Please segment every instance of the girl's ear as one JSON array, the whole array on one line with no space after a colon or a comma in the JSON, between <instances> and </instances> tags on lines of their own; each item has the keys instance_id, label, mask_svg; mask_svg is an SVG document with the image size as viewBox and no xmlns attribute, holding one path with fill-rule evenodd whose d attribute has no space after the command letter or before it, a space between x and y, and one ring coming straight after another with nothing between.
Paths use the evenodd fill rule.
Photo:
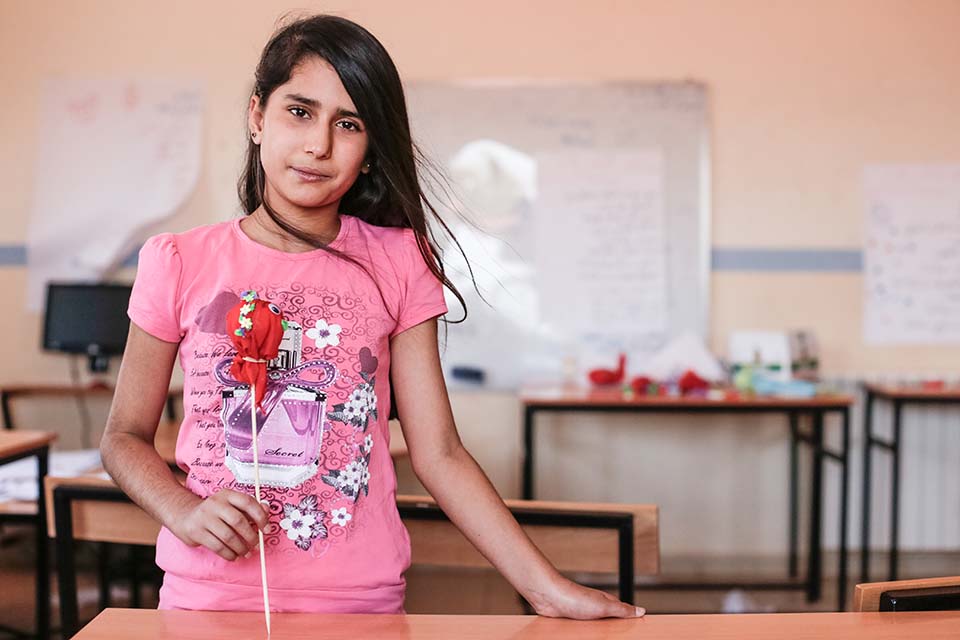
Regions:
<instances>
[{"instance_id":1,"label":"girl's ear","mask_svg":"<svg viewBox=\"0 0 960 640\"><path fill-rule=\"evenodd\" d=\"M251 97L248 109L248 127L251 138L255 144L260 144L264 117L261 107L259 96L253 95Z\"/></svg>"}]
</instances>

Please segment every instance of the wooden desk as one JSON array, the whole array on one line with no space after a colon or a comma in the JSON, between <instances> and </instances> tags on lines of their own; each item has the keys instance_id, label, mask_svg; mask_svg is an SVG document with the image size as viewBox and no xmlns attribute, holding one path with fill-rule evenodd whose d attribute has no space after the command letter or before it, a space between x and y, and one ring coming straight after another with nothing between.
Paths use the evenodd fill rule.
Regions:
<instances>
[{"instance_id":1,"label":"wooden desk","mask_svg":"<svg viewBox=\"0 0 960 640\"><path fill-rule=\"evenodd\" d=\"M869 582L869 570L872 452L874 447L891 452L891 478L890 540L888 581L896 581L898 572L899 526L900 447L902 427L902 409L908 405L927 405L931 404L960 405L960 387L948 387L939 389L873 384L865 384L864 388L865 394L864 417L864 449L862 502L861 557L861 583ZM889 441L875 436L873 428L873 405L878 400L891 403L893 408L893 436Z\"/></svg>"},{"instance_id":2,"label":"wooden desk","mask_svg":"<svg viewBox=\"0 0 960 640\"><path fill-rule=\"evenodd\" d=\"M789 508L789 536L788 573L791 578L797 577L798 521L798 445L802 442L811 446L811 483L808 566L805 583L788 582L764 587L805 588L808 601L819 600L822 569L822 506L823 462L825 458L837 463L841 470L838 579L838 611L844 611L846 603L848 475L850 411L854 398L848 395L825 395L809 398L752 397L714 400L698 397L626 395L618 389L598 390L526 389L519 394L524 411L522 498L534 499L534 474L535 416L541 413L681 413L689 414L770 413L786 415L790 430ZM840 414L842 434L841 449L837 452L824 448L824 418L831 413ZM799 426L800 416L810 416L811 432L802 433ZM699 584L686 586L729 588L734 585Z\"/></svg>"},{"instance_id":3,"label":"wooden desk","mask_svg":"<svg viewBox=\"0 0 960 640\"><path fill-rule=\"evenodd\" d=\"M272 640L304 639L321 640L339 640L346 637L375 638L381 640L438 639L583 640L593 638L636 638L640 640L770 640L820 640L826 638L842 638L846 640L901 640L905 638L922 638L926 640L956 639L960 623L960 612L905 612L901 613L836 613L709 615L653 615L640 619L612 619L596 621L579 621L543 618L538 616L366 615L272 614ZM116 640L120 638L137 638L141 640L231 640L267 637L262 613L162 611L152 610L106 609L74 637L78 640Z\"/></svg>"},{"instance_id":4,"label":"wooden desk","mask_svg":"<svg viewBox=\"0 0 960 640\"><path fill-rule=\"evenodd\" d=\"M29 457L36 457L38 468L38 500L32 511L24 509L0 510L0 515L4 520L26 521L34 523L37 533L35 541L36 549L35 573L36 611L35 629L37 637L45 638L49 635L50 597L49 570L45 519L46 515L43 483L48 469L49 447L57 438L56 434L42 431L0 431L0 465Z\"/></svg>"},{"instance_id":5,"label":"wooden desk","mask_svg":"<svg viewBox=\"0 0 960 640\"><path fill-rule=\"evenodd\" d=\"M50 385L36 384L6 385L0 389L0 415L6 429L14 429L14 422L10 403L17 398L30 397L84 397L89 395L98 396L112 396L115 390L111 386L101 383L95 383L85 386L80 386L57 384ZM182 395L182 388L169 389L166 405L166 416L167 420L173 420L176 415L176 399Z\"/></svg>"}]
</instances>

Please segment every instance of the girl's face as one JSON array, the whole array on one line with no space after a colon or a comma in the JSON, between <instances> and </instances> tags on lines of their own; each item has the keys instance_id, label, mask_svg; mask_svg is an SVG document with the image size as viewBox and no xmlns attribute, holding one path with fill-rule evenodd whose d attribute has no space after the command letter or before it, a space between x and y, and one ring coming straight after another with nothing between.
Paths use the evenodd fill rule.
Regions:
<instances>
[{"instance_id":1,"label":"girl's face","mask_svg":"<svg viewBox=\"0 0 960 640\"><path fill-rule=\"evenodd\" d=\"M328 209L336 212L340 200L353 184L360 172L370 170L364 163L368 146L366 127L356 112L356 108L333 67L323 59L315 56L304 60L295 67L289 80L275 89L268 99L265 109L256 95L251 98L248 117L249 127L254 141L260 144L260 156L266 179L265 196L272 207L281 213L315 214Z\"/></svg>"}]
</instances>

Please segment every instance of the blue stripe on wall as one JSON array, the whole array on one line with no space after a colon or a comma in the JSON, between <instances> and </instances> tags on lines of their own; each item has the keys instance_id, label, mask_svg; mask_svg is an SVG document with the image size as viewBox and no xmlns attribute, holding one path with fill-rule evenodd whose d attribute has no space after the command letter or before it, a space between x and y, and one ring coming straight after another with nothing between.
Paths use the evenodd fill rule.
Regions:
<instances>
[{"instance_id":1,"label":"blue stripe on wall","mask_svg":"<svg viewBox=\"0 0 960 640\"><path fill-rule=\"evenodd\" d=\"M830 272L862 272L863 254L859 249L838 249L832 250L810 249L767 249L723 248L712 250L711 267L713 271L807 271Z\"/></svg>"},{"instance_id":2,"label":"blue stripe on wall","mask_svg":"<svg viewBox=\"0 0 960 640\"><path fill-rule=\"evenodd\" d=\"M817 249L762 249L740 248L721 248L712 250L711 265L712 271L815 271L838 272L858 272L862 270L863 257L861 250L853 249L821 250ZM0 267L26 266L26 247L21 245L0 245ZM138 250L134 250L123 262L124 267L136 266Z\"/></svg>"},{"instance_id":3,"label":"blue stripe on wall","mask_svg":"<svg viewBox=\"0 0 960 640\"><path fill-rule=\"evenodd\" d=\"M20 266L26 264L26 247L15 245L0 245L0 266Z\"/></svg>"},{"instance_id":4,"label":"blue stripe on wall","mask_svg":"<svg viewBox=\"0 0 960 640\"><path fill-rule=\"evenodd\" d=\"M27 254L26 247L22 245L0 245L0 267L7 267L26 266L27 262ZM122 267L136 267L139 250L139 246L123 261Z\"/></svg>"}]
</instances>

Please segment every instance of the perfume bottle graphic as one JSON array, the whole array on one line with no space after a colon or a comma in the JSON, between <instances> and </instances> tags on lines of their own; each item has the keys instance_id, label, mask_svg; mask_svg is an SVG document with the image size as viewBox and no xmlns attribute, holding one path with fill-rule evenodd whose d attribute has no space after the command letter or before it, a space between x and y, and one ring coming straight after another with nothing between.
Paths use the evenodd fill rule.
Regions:
<instances>
[{"instance_id":1,"label":"perfume bottle graphic","mask_svg":"<svg viewBox=\"0 0 960 640\"><path fill-rule=\"evenodd\" d=\"M301 326L289 321L277 358L268 365L267 386L262 405L256 412L258 450L261 484L268 486L295 487L316 474L324 434L327 396L324 390L336 377L336 367L324 361L301 362ZM225 463L239 483L248 484L254 483L250 388L229 378L229 357L216 366L216 378L226 386L221 393L221 420L224 428L226 448Z\"/></svg>"}]
</instances>

